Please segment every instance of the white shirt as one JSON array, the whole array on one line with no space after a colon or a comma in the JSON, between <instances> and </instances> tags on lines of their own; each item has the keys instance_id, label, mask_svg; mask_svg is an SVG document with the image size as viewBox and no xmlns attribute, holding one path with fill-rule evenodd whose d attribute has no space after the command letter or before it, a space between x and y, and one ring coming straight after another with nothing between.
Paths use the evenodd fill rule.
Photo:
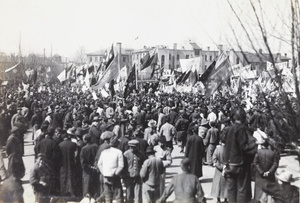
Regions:
<instances>
[{"instance_id":1,"label":"white shirt","mask_svg":"<svg viewBox=\"0 0 300 203\"><path fill-rule=\"evenodd\" d=\"M112 177L119 174L122 170L124 166L124 163L122 151L113 147L109 147L111 148L105 149L101 154L98 163L98 167L102 175L106 177Z\"/></svg>"}]
</instances>

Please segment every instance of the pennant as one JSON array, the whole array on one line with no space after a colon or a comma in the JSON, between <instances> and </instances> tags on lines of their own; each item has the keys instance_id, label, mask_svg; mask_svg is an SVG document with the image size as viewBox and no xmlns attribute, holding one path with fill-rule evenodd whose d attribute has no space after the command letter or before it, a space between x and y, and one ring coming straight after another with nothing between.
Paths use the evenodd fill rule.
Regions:
<instances>
[{"instance_id":1,"label":"pennant","mask_svg":"<svg viewBox=\"0 0 300 203\"><path fill-rule=\"evenodd\" d=\"M128 95L132 92L133 92L134 89L136 89L136 68L134 63L134 66L132 68L126 81L124 94L124 98L126 99Z\"/></svg>"},{"instance_id":2,"label":"pennant","mask_svg":"<svg viewBox=\"0 0 300 203\"><path fill-rule=\"evenodd\" d=\"M152 69L154 69L158 62L158 47L155 48L147 53L144 57L140 60L141 64L140 70L142 70L150 66L151 66Z\"/></svg>"},{"instance_id":3,"label":"pennant","mask_svg":"<svg viewBox=\"0 0 300 203\"><path fill-rule=\"evenodd\" d=\"M103 88L105 84L110 82L112 80L117 78L119 74L118 61L118 57L116 56L112 62L110 64L103 74L99 79L95 85L94 84L93 89Z\"/></svg>"}]
</instances>

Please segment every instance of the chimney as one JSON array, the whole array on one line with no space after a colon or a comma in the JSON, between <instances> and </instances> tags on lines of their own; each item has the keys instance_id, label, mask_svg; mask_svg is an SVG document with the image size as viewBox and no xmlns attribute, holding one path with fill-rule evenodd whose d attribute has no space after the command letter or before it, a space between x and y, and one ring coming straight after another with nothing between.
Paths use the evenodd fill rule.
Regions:
<instances>
[{"instance_id":1,"label":"chimney","mask_svg":"<svg viewBox=\"0 0 300 203\"><path fill-rule=\"evenodd\" d=\"M119 42L117 42L117 47L118 61L118 67L120 73L121 65L121 60L122 54L121 43Z\"/></svg>"},{"instance_id":2,"label":"chimney","mask_svg":"<svg viewBox=\"0 0 300 203\"><path fill-rule=\"evenodd\" d=\"M219 51L218 55L220 56L222 54L223 50L223 45L218 45Z\"/></svg>"},{"instance_id":3,"label":"chimney","mask_svg":"<svg viewBox=\"0 0 300 203\"><path fill-rule=\"evenodd\" d=\"M287 57L287 53L285 53L284 56Z\"/></svg>"},{"instance_id":4,"label":"chimney","mask_svg":"<svg viewBox=\"0 0 300 203\"><path fill-rule=\"evenodd\" d=\"M173 48L175 50L177 50L177 43L174 43Z\"/></svg>"},{"instance_id":5,"label":"chimney","mask_svg":"<svg viewBox=\"0 0 300 203\"><path fill-rule=\"evenodd\" d=\"M175 70L177 67L177 43L174 43L173 48L173 64L172 62L173 66L173 70Z\"/></svg>"},{"instance_id":6,"label":"chimney","mask_svg":"<svg viewBox=\"0 0 300 203\"><path fill-rule=\"evenodd\" d=\"M207 50L210 51L210 47L208 45Z\"/></svg>"}]
</instances>

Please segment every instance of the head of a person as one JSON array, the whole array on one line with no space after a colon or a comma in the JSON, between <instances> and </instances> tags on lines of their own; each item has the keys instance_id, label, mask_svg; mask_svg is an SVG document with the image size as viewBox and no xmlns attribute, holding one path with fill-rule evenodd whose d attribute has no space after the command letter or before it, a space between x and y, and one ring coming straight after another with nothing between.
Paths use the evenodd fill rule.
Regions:
<instances>
[{"instance_id":1,"label":"head of a person","mask_svg":"<svg viewBox=\"0 0 300 203\"><path fill-rule=\"evenodd\" d=\"M236 109L235 109L233 117L234 119L234 121L238 121L242 123L245 123L246 119L246 113L244 109L240 107Z\"/></svg>"},{"instance_id":2,"label":"head of a person","mask_svg":"<svg viewBox=\"0 0 300 203\"><path fill-rule=\"evenodd\" d=\"M133 153L137 152L138 150L139 141L134 139L132 141L131 139L128 143L128 146Z\"/></svg>"},{"instance_id":3,"label":"head of a person","mask_svg":"<svg viewBox=\"0 0 300 203\"><path fill-rule=\"evenodd\" d=\"M190 172L191 164L190 160L188 158L184 158L184 160L183 158L180 165L182 170L182 171L186 172Z\"/></svg>"}]
</instances>

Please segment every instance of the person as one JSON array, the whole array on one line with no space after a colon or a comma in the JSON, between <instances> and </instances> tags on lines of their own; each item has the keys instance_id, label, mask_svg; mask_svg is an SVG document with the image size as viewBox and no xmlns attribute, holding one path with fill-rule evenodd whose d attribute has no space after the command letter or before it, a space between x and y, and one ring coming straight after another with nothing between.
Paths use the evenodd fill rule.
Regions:
<instances>
[{"instance_id":1,"label":"person","mask_svg":"<svg viewBox=\"0 0 300 203\"><path fill-rule=\"evenodd\" d=\"M140 171L140 176L143 182L142 190L143 202L156 202L156 201L160 196L160 182L161 174L163 173L164 169L162 161L160 158L155 157L155 152L153 148L153 146L148 146L146 152L147 156L148 154L148 159L144 161L144 162Z\"/></svg>"},{"instance_id":2,"label":"person","mask_svg":"<svg viewBox=\"0 0 300 203\"><path fill-rule=\"evenodd\" d=\"M87 143L82 149L80 153L80 160L82 169L83 189L83 197L89 196L90 197L94 197L95 199L95 196L98 192L96 187L98 183L98 175L97 170L94 164L94 163L98 148L98 146L96 143L92 143L91 138L91 137L88 133L85 138Z\"/></svg>"},{"instance_id":3,"label":"person","mask_svg":"<svg viewBox=\"0 0 300 203\"><path fill-rule=\"evenodd\" d=\"M132 140L128 142L129 149L124 153L124 165L125 165L122 177L123 177L123 181L126 188L126 195L127 201L125 202L134 202L138 203L142 201L142 182L139 173L141 169L142 165L146 158L144 154L138 150L138 148L139 142L136 140Z\"/></svg>"},{"instance_id":4,"label":"person","mask_svg":"<svg viewBox=\"0 0 300 203\"><path fill-rule=\"evenodd\" d=\"M59 146L58 145L52 138L54 134L54 130L53 129L49 129L45 134L45 138L38 142L35 147L35 154L36 158L39 153L45 154L45 158L49 164L49 167L51 171L51 180L50 195L59 195L60 193L60 182L59 175L61 155Z\"/></svg>"},{"instance_id":5,"label":"person","mask_svg":"<svg viewBox=\"0 0 300 203\"><path fill-rule=\"evenodd\" d=\"M148 122L148 129L147 127L144 131L144 138L148 143L149 145L150 143L150 139L153 133L151 133L156 131L156 121L152 119Z\"/></svg>"},{"instance_id":6,"label":"person","mask_svg":"<svg viewBox=\"0 0 300 203\"><path fill-rule=\"evenodd\" d=\"M251 163L257 150L256 149L255 138L251 135L247 134L248 130L245 125L246 119L246 111L242 108L238 108L234 110L233 115L234 122L229 128L226 135L225 146L226 168L225 172L227 177L228 189L228 202L249 202L251 199Z\"/></svg>"},{"instance_id":7,"label":"person","mask_svg":"<svg viewBox=\"0 0 300 203\"><path fill-rule=\"evenodd\" d=\"M34 191L35 197L35 202L40 203L49 203L50 201L50 196L49 196L51 180L51 172L49 169L49 164L45 158L45 154L39 153L36 162L34 163L34 167L30 174L30 183L32 186Z\"/></svg>"},{"instance_id":8,"label":"person","mask_svg":"<svg viewBox=\"0 0 300 203\"><path fill-rule=\"evenodd\" d=\"M291 172L283 170L278 174L277 175L277 182L267 182L263 184L262 189L265 193L271 196L275 202L276 203L299 203L299 188L290 184L294 181L293 176Z\"/></svg>"},{"instance_id":9,"label":"person","mask_svg":"<svg viewBox=\"0 0 300 203\"><path fill-rule=\"evenodd\" d=\"M188 137L186 146L185 157L190 159L189 160L191 161L191 165L190 172L199 178L202 177L202 160L205 155L203 140L198 134L197 129L198 131L198 126L194 126L191 130L193 134Z\"/></svg>"},{"instance_id":10,"label":"person","mask_svg":"<svg viewBox=\"0 0 300 203\"><path fill-rule=\"evenodd\" d=\"M170 122L170 117L167 116L165 120L166 122L166 123L162 125L159 132L160 136L165 136L166 140L166 146L170 148L172 151L173 149L173 139L177 134L176 128L168 122Z\"/></svg>"},{"instance_id":11,"label":"person","mask_svg":"<svg viewBox=\"0 0 300 203\"><path fill-rule=\"evenodd\" d=\"M14 174L17 179L21 179L25 174L25 168L24 163L22 157L22 148L20 140L16 136L19 130L19 128L15 126L11 129L11 134L8 138L6 146L6 151L8 158L8 171L7 169L8 174L6 175L10 176L12 175L14 170L16 170L15 174Z\"/></svg>"},{"instance_id":12,"label":"person","mask_svg":"<svg viewBox=\"0 0 300 203\"><path fill-rule=\"evenodd\" d=\"M123 198L121 182L120 177L122 170L124 166L124 161L122 151L116 148L116 143L117 139L113 132L108 131L107 130L105 135L101 136L103 140L109 140L109 148L106 149L102 151L98 162L98 167L100 171L104 178L104 188L105 202L111 203L113 200L113 195L115 192L115 200L118 202L123 202Z\"/></svg>"},{"instance_id":13,"label":"person","mask_svg":"<svg viewBox=\"0 0 300 203\"><path fill-rule=\"evenodd\" d=\"M255 185L254 198L255 200L263 202L262 199L267 197L266 196L262 190L262 185L266 182L275 182L275 173L278 167L278 161L275 152L268 148L268 142L261 140L261 142L257 143L261 145L261 149L259 149L254 158L253 164L254 164L256 170L255 177Z\"/></svg>"},{"instance_id":14,"label":"person","mask_svg":"<svg viewBox=\"0 0 300 203\"><path fill-rule=\"evenodd\" d=\"M75 156L77 152L77 144L71 141L71 136L73 136L75 132L73 128L69 128L67 131L67 134L64 135L63 140L59 145L60 151L61 151L61 155L60 178L60 183L61 195L64 196L71 196L71 198L75 198L74 185L74 180L75 182L74 176L76 167L75 166Z\"/></svg>"},{"instance_id":15,"label":"person","mask_svg":"<svg viewBox=\"0 0 300 203\"><path fill-rule=\"evenodd\" d=\"M101 134L102 133L100 129L99 128L99 124L100 118L97 116L95 116L92 121L92 123L89 130L89 133L91 137L92 141L92 143L97 143L95 144L99 145L99 142Z\"/></svg>"},{"instance_id":16,"label":"person","mask_svg":"<svg viewBox=\"0 0 300 203\"><path fill-rule=\"evenodd\" d=\"M158 140L158 144L154 146L155 154L156 157L161 159L163 163L164 168L164 172L162 173L160 181L161 181L160 186L160 194L162 194L164 190L165 184L166 172L166 168L172 164L172 160L171 151L167 146L166 148L166 141L165 137L161 137L159 141Z\"/></svg>"},{"instance_id":17,"label":"person","mask_svg":"<svg viewBox=\"0 0 300 203\"><path fill-rule=\"evenodd\" d=\"M206 198L204 197L204 193L200 182L196 176L190 173L191 166L191 162L188 158L184 158L181 162L181 167L182 173L177 175L173 177L171 181L157 202L159 203L164 202L166 202L167 198L174 192L175 194L175 198L174 203L184 203L195 202L204 203L206 202Z\"/></svg>"},{"instance_id":18,"label":"person","mask_svg":"<svg viewBox=\"0 0 300 203\"><path fill-rule=\"evenodd\" d=\"M19 174L18 170L14 170L12 174L5 180L4 181L1 187L0 192L0 201L3 202L11 202L16 203L14 202L23 203L24 201L23 196L24 190L22 186L22 182L20 178L16 177L15 175L19 176ZM16 172L17 174L14 173Z\"/></svg>"},{"instance_id":19,"label":"person","mask_svg":"<svg viewBox=\"0 0 300 203\"><path fill-rule=\"evenodd\" d=\"M186 144L187 134L188 127L189 125L189 121L186 117L185 112L182 110L180 110L179 115L179 117L175 124L175 127L177 131L177 141L181 142L181 149L180 153L182 153L184 152L184 148Z\"/></svg>"},{"instance_id":20,"label":"person","mask_svg":"<svg viewBox=\"0 0 300 203\"><path fill-rule=\"evenodd\" d=\"M7 173L3 159L2 150L2 149L0 144L0 180L1 182L5 180L7 177Z\"/></svg>"},{"instance_id":21,"label":"person","mask_svg":"<svg viewBox=\"0 0 300 203\"><path fill-rule=\"evenodd\" d=\"M215 171L212 183L211 192L211 196L216 197L217 199L217 203L219 203L221 202L221 198L225 198L225 202L227 202L227 184L226 179L224 175L225 163L225 139L223 138L221 139L220 140L220 145L219 147L218 145L213 154L212 160L215 167Z\"/></svg>"},{"instance_id":22,"label":"person","mask_svg":"<svg viewBox=\"0 0 300 203\"><path fill-rule=\"evenodd\" d=\"M219 140L219 131L217 127L216 129L216 125L215 121L209 121L210 129L208 129L205 139L203 140L207 150L206 151L206 164L211 166L213 165L212 158L215 149L218 144Z\"/></svg>"}]
</instances>

